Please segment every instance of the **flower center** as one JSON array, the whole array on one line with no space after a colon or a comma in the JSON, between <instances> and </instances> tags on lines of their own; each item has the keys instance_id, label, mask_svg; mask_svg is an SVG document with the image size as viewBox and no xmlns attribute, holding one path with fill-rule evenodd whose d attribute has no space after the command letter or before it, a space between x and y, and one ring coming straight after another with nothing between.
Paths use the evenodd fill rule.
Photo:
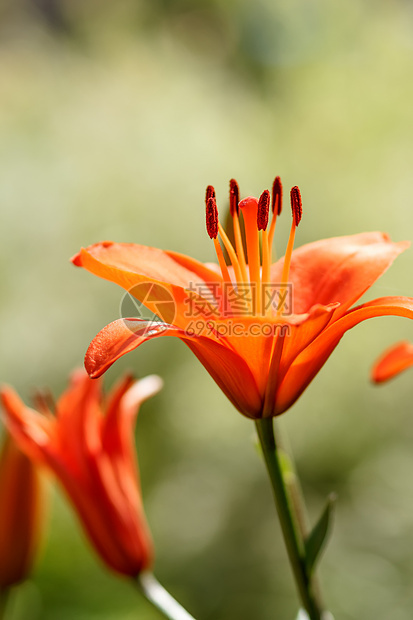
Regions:
<instances>
[{"instance_id":1,"label":"flower center","mask_svg":"<svg viewBox=\"0 0 413 620\"><path fill-rule=\"evenodd\" d=\"M219 221L215 192L213 186L208 186L206 192L206 223L207 231L214 244L223 279L229 285L231 290L237 292L249 287L248 306L248 315L272 316L272 306L267 307L263 296L264 288L271 285L270 271L272 256L272 247L277 216L281 214L282 206L282 184L278 175L273 182L272 199L269 191L265 190L259 198L249 197L239 201L239 186L233 178L230 182L230 214L232 218L235 248ZM301 219L302 211L301 195L298 187L292 187L290 194L292 213L292 225L285 255L282 276L279 284L282 290L288 282L291 259L295 236L295 231ZM230 265L226 263L221 243L226 251ZM272 213L271 223L268 231L270 204ZM276 317L282 313L283 306L277 308ZM241 227L240 217L242 216L244 235ZM228 268L232 266L232 274Z\"/></svg>"}]
</instances>

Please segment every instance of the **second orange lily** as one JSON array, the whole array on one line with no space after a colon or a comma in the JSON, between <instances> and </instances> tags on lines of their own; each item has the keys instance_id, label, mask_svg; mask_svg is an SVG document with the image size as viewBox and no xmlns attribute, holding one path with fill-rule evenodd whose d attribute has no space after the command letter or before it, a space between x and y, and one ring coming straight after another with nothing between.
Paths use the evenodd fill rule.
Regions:
<instances>
[{"instance_id":1,"label":"second orange lily","mask_svg":"<svg viewBox=\"0 0 413 620\"><path fill-rule=\"evenodd\" d=\"M35 463L54 473L66 491L92 543L104 562L116 572L134 577L151 566L153 559L153 546L143 509L133 437L133 424L139 408L145 400L158 392L161 387L160 377L149 376L135 383L131 377L125 377L111 392L108 399L102 402L101 381L91 381L84 370L73 372L70 384L57 403L55 416L44 398L37 396L39 412L27 407L11 387L5 386L0 390L0 400L3 406L6 426L21 450Z\"/></svg>"},{"instance_id":2,"label":"second orange lily","mask_svg":"<svg viewBox=\"0 0 413 620\"><path fill-rule=\"evenodd\" d=\"M86 354L85 365L90 376L99 377L119 358L148 340L161 336L176 336L186 343L234 405L245 416L255 419L279 415L291 407L322 367L346 331L368 318L387 315L395 315L413 318L413 298L399 296L379 298L356 307L350 308L389 266L397 256L409 246L408 242L393 243L385 233L373 232L321 240L293 250L295 233L302 216L301 196L298 187L291 189L292 226L285 256L272 264L272 244L276 222L282 207L282 185L277 176L271 193L266 189L259 198L249 197L239 201L239 188L233 179L230 183L230 206L234 235L233 244L219 221L214 188L208 186L206 196L206 213L207 231L214 244L219 263L206 265L182 254L134 244L102 242L81 250L73 259L73 263L128 290L151 310L165 320L156 322L136 318L120 319L106 326L92 342Z\"/></svg>"}]
</instances>

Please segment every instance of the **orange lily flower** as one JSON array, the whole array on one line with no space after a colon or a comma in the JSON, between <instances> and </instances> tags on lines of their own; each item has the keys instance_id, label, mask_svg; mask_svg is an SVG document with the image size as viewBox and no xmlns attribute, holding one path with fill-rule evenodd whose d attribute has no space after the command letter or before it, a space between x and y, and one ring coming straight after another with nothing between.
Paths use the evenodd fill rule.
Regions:
<instances>
[{"instance_id":1,"label":"orange lily flower","mask_svg":"<svg viewBox=\"0 0 413 620\"><path fill-rule=\"evenodd\" d=\"M377 360L372 369L372 380L376 383L383 383L396 376L413 365L413 345L407 341L403 341L389 347Z\"/></svg>"},{"instance_id":2,"label":"orange lily flower","mask_svg":"<svg viewBox=\"0 0 413 620\"><path fill-rule=\"evenodd\" d=\"M39 473L34 465L19 449L11 437L6 435L0 457L0 592L26 579L30 572L39 541L42 503L42 494Z\"/></svg>"},{"instance_id":3,"label":"orange lily flower","mask_svg":"<svg viewBox=\"0 0 413 620\"><path fill-rule=\"evenodd\" d=\"M86 354L85 365L90 377L99 377L118 358L150 339L160 336L176 336L187 344L240 413L254 419L279 415L293 404L322 367L346 331L368 318L384 315L397 315L413 318L413 299L405 297L385 297L350 308L408 246L408 242L392 243L385 233L375 232L316 241L293 251L295 233L302 214L301 197L298 187L291 189L292 227L285 255L272 265L272 244L277 217L282 211L282 186L278 176L273 183L272 201L269 190L265 190L258 199L250 196L239 202L239 189L234 179L230 183L230 206L235 242L234 246L219 221L214 189L209 185L206 195L206 213L207 231L214 243L219 265L204 264L182 254L134 244L102 242L81 250L72 260L74 264L121 286L163 318L162 322L146 321L138 318L120 319L105 327L92 342ZM273 220L268 228L269 211Z\"/></svg>"},{"instance_id":4,"label":"orange lily flower","mask_svg":"<svg viewBox=\"0 0 413 620\"><path fill-rule=\"evenodd\" d=\"M5 423L21 449L35 462L44 466L56 475L74 506L89 538L104 562L116 572L134 577L152 564L153 553L151 537L144 516L133 439L133 422L142 402L159 391L161 384L161 379L153 375L134 383L131 377L126 377L113 389L105 403L105 416L102 407L101 382L92 381L82 369L74 373L69 386L58 401L56 407L56 416L53 415L44 399L39 399L39 412L27 407L10 387L3 387L0 394L5 414Z\"/></svg>"}]
</instances>

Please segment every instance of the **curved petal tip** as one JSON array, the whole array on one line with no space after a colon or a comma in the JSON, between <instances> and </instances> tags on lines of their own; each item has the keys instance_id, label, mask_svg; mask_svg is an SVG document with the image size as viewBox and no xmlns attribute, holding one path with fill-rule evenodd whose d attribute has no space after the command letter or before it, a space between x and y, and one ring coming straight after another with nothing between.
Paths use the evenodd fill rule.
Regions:
<instances>
[{"instance_id":1,"label":"curved petal tip","mask_svg":"<svg viewBox=\"0 0 413 620\"><path fill-rule=\"evenodd\" d=\"M163 388L164 382L158 375L149 375L137 381L136 381L123 397L123 401L126 406L133 408L159 392Z\"/></svg>"},{"instance_id":2,"label":"curved petal tip","mask_svg":"<svg viewBox=\"0 0 413 620\"><path fill-rule=\"evenodd\" d=\"M395 377L399 374L413 365L413 344L407 341L402 341L387 349L378 359L375 363L371 372L371 379L374 383L379 384L383 383Z\"/></svg>"}]
</instances>

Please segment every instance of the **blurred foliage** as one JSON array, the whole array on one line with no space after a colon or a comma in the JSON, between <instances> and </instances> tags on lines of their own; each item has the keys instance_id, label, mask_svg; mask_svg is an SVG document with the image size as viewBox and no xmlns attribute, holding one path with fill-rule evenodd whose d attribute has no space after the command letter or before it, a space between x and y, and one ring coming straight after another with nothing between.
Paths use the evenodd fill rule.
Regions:
<instances>
[{"instance_id":1,"label":"blurred foliage","mask_svg":"<svg viewBox=\"0 0 413 620\"><path fill-rule=\"evenodd\" d=\"M338 1L151 0L4 0L0 8L0 301L1 380L13 384L27 400L35 386L51 385L56 395L64 388L69 371L81 362L88 343L101 327L118 317L122 291L71 266L67 260L79 247L105 238L170 248L206 260L213 260L213 250L203 227L203 197L206 184L215 184L219 205L226 206L228 179L237 177L243 195L258 194L280 173L285 186L301 185L305 212L297 237L297 245L324 237L378 229L387 231L396 240L413 237L411 170L413 162L413 11L410 1ZM137 439L145 504L157 548L156 572L160 580L197 617L211 620L295 618L297 600L263 466L254 448L253 425L236 413L183 343L161 339L120 360L108 373L107 385L131 365L139 376L155 372L165 377L165 391L143 407L138 423ZM413 337L408 321L388 318L353 329L294 408L279 421L288 432L314 522L330 490L339 494L333 538L321 562L321 577L328 606L340 620L408 620L413 606L413 485L410 474L413 461L412 380L408 375L377 389L367 384L370 365L383 348L398 339ZM126 583L107 574L91 552L69 507L58 493L51 507L50 531L32 581L16 591L12 618L54 618L154 620L159 617ZM411 250L373 288L370 295L412 294ZM287 208L277 230L277 250L282 255L290 225Z\"/></svg>"}]
</instances>

